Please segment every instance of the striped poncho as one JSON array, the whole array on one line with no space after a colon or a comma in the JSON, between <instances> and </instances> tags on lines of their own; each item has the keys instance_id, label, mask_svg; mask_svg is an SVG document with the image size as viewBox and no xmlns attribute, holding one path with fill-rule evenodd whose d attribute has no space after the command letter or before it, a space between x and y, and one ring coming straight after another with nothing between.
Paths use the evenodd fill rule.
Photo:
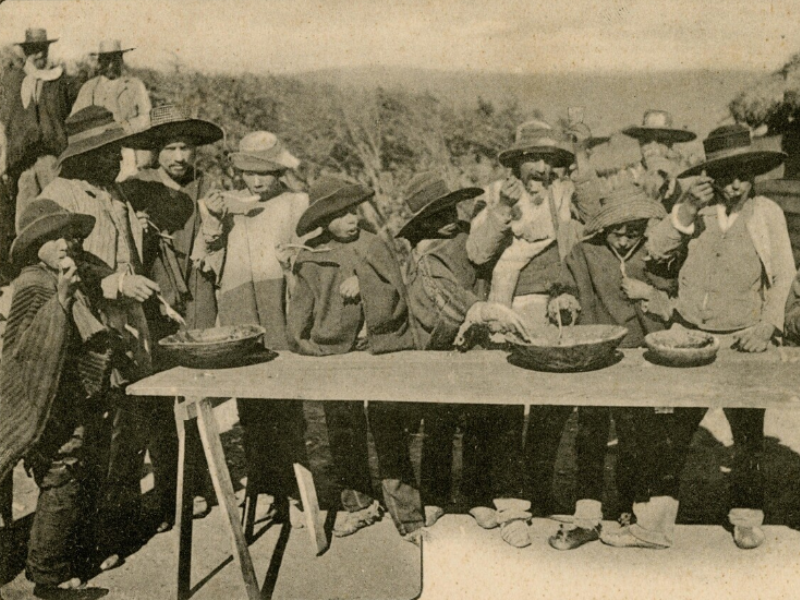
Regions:
<instances>
[{"instance_id":1,"label":"striped poncho","mask_svg":"<svg viewBox=\"0 0 800 600\"><path fill-rule=\"evenodd\" d=\"M53 403L59 392L63 372L67 369L76 369L84 398L64 398L66 402L79 401L100 392L108 375L110 351L99 348L90 349L80 343L71 314L66 312L58 300L55 277L42 266L31 266L23 269L14 283L15 290L4 339L3 357L0 363L0 478L1 480L39 439L44 431Z\"/></svg>"}]
</instances>

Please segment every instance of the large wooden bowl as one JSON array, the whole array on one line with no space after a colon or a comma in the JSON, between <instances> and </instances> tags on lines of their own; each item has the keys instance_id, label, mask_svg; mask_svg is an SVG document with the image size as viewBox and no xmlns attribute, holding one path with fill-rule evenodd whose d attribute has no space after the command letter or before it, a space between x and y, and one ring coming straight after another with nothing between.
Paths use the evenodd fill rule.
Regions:
<instances>
[{"instance_id":1,"label":"large wooden bowl","mask_svg":"<svg viewBox=\"0 0 800 600\"><path fill-rule=\"evenodd\" d=\"M565 372L593 370L609 364L613 361L615 350L628 332L626 328L618 326L594 325L578 325L563 327L563 333L560 340L558 327L546 327L538 328L531 332L532 338L529 342L512 336L507 337L512 349L511 361L520 366L537 370Z\"/></svg>"},{"instance_id":2,"label":"large wooden bowl","mask_svg":"<svg viewBox=\"0 0 800 600\"><path fill-rule=\"evenodd\" d=\"M720 346L718 338L707 333L685 329L672 329L667 331L654 332L645 336L645 343L649 351L646 357L659 364L678 367L698 366L712 362L715 358Z\"/></svg>"},{"instance_id":3,"label":"large wooden bowl","mask_svg":"<svg viewBox=\"0 0 800 600\"><path fill-rule=\"evenodd\" d=\"M240 325L182 331L159 340L159 345L173 357L175 361L184 366L196 368L222 368L232 366L245 361L255 353L264 350L263 344L264 328L256 325Z\"/></svg>"}]
</instances>

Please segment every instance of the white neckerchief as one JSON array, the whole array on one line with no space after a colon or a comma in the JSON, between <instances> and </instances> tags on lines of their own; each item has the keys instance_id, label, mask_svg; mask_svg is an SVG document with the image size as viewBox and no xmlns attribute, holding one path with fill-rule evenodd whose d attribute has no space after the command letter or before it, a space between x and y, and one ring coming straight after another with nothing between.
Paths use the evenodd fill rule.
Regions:
<instances>
[{"instance_id":1,"label":"white neckerchief","mask_svg":"<svg viewBox=\"0 0 800 600\"><path fill-rule=\"evenodd\" d=\"M737 219L742 207L738 207L729 214L727 214L726 207L722 204L717 204L716 206L718 222L720 229L723 233L727 233L733 225Z\"/></svg>"},{"instance_id":2,"label":"white neckerchief","mask_svg":"<svg viewBox=\"0 0 800 600\"><path fill-rule=\"evenodd\" d=\"M46 69L39 69L31 62L26 62L23 67L25 74L21 87L21 99L23 107L27 109L31 102L38 104L40 98L42 87L42 82L47 81L53 81L62 76L63 72L62 67L57 67Z\"/></svg>"}]
</instances>

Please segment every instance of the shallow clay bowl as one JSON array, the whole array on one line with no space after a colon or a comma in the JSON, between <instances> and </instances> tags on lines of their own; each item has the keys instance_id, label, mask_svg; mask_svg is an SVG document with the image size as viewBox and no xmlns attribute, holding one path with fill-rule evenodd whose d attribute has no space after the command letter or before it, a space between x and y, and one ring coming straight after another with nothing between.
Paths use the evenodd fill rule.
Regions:
<instances>
[{"instance_id":1,"label":"shallow clay bowl","mask_svg":"<svg viewBox=\"0 0 800 600\"><path fill-rule=\"evenodd\" d=\"M240 325L210 328L206 329L182 330L159 341L159 345L171 354L180 365L196 368L223 368L244 360L255 353L264 350L263 344L264 328L256 325Z\"/></svg>"},{"instance_id":2,"label":"shallow clay bowl","mask_svg":"<svg viewBox=\"0 0 800 600\"><path fill-rule=\"evenodd\" d=\"M521 366L538 370L563 372L592 370L611 364L615 355L615 351L628 331L625 327L600 325L578 325L564 327L560 340L558 327L542 327L532 330L530 341L524 341L514 336L508 336L512 349L511 361Z\"/></svg>"},{"instance_id":3,"label":"shallow clay bowl","mask_svg":"<svg viewBox=\"0 0 800 600\"><path fill-rule=\"evenodd\" d=\"M720 345L718 338L708 333L688 330L668 330L648 334L645 338L645 343L650 352L645 356L654 362L668 366L683 367L696 366L710 363L714 360L719 349Z\"/></svg>"}]
</instances>

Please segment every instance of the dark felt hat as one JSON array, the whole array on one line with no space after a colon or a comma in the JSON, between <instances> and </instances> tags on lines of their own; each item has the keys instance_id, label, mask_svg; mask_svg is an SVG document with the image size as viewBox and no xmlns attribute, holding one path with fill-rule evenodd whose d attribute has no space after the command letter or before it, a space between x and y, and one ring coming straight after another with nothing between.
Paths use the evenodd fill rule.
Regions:
<instances>
[{"instance_id":1,"label":"dark felt hat","mask_svg":"<svg viewBox=\"0 0 800 600\"><path fill-rule=\"evenodd\" d=\"M309 191L309 206L301 216L296 227L296 232L298 236L306 235L318 227L327 218L353 206L357 206L370 198L374 195L374 191L362 185L331 176L322 176L311 187Z\"/></svg>"},{"instance_id":2,"label":"dark felt hat","mask_svg":"<svg viewBox=\"0 0 800 600\"><path fill-rule=\"evenodd\" d=\"M429 217L462 201L482 195L484 191L480 188L470 187L452 191L441 177L432 171L416 175L408 184L404 200L407 211L412 215L395 236L407 238Z\"/></svg>"},{"instance_id":3,"label":"dark felt hat","mask_svg":"<svg viewBox=\"0 0 800 600\"><path fill-rule=\"evenodd\" d=\"M85 238L92 232L96 221L94 216L70 212L53 201L48 199L40 199L29 204L20 217L19 226L19 232L10 249L10 261L18 264L33 248L36 243L48 239L66 229L70 229L75 232L78 237Z\"/></svg>"},{"instance_id":4,"label":"dark felt hat","mask_svg":"<svg viewBox=\"0 0 800 600\"><path fill-rule=\"evenodd\" d=\"M23 48L34 46L48 45L57 42L58 38L49 39L45 28L30 28L25 30L25 41L16 43Z\"/></svg>"},{"instance_id":5,"label":"dark felt hat","mask_svg":"<svg viewBox=\"0 0 800 600\"><path fill-rule=\"evenodd\" d=\"M555 130L545 121L535 119L521 124L516 130L514 146L498 154L498 160L503 166L515 168L525 159L529 158L534 160L543 159L549 160L554 167L569 167L575 159L571 146L564 136Z\"/></svg>"},{"instance_id":6,"label":"dark felt hat","mask_svg":"<svg viewBox=\"0 0 800 600\"><path fill-rule=\"evenodd\" d=\"M65 124L68 137L68 146L59 157L58 163L62 165L71 158L114 144L122 146L121 141L131 137L131 132L115 121L112 113L101 106L93 105L80 110L66 119Z\"/></svg>"},{"instance_id":7,"label":"dark felt hat","mask_svg":"<svg viewBox=\"0 0 800 600\"><path fill-rule=\"evenodd\" d=\"M622 130L623 134L636 139L640 141L650 139L654 139L665 144L680 143L687 143L697 138L696 134L685 129L674 128L672 115L668 111L651 109L645 112L643 118L643 122L641 126L631 126Z\"/></svg>"},{"instance_id":8,"label":"dark felt hat","mask_svg":"<svg viewBox=\"0 0 800 600\"><path fill-rule=\"evenodd\" d=\"M121 40L115 39L111 39L109 40L102 40L99 45L98 51L89 53L92 56L115 55L120 55L133 50L136 48L122 48Z\"/></svg>"},{"instance_id":9,"label":"dark felt hat","mask_svg":"<svg viewBox=\"0 0 800 600\"><path fill-rule=\"evenodd\" d=\"M150 113L150 127L139 133L129 143L130 148L154 150L158 149L178 138L191 140L196 146L208 145L224 138L224 133L221 127L209 121L187 117L178 106L169 104L153 108Z\"/></svg>"},{"instance_id":10,"label":"dark felt hat","mask_svg":"<svg viewBox=\"0 0 800 600\"><path fill-rule=\"evenodd\" d=\"M662 204L651 199L640 186L632 185L627 185L614 189L600 200L600 208L587 222L584 229L584 237L591 237L610 227L618 226L631 221L655 219L661 219L666 216L666 212Z\"/></svg>"},{"instance_id":11,"label":"dark felt hat","mask_svg":"<svg viewBox=\"0 0 800 600\"><path fill-rule=\"evenodd\" d=\"M703 142L706 157L705 161L682 172L677 178L682 178L700 175L704 170L711 178L727 173L750 177L768 172L782 164L787 157L786 153L775 151L758 151L752 150L752 145L750 131L746 126L739 124L732 124L723 126L713 130Z\"/></svg>"}]
</instances>

